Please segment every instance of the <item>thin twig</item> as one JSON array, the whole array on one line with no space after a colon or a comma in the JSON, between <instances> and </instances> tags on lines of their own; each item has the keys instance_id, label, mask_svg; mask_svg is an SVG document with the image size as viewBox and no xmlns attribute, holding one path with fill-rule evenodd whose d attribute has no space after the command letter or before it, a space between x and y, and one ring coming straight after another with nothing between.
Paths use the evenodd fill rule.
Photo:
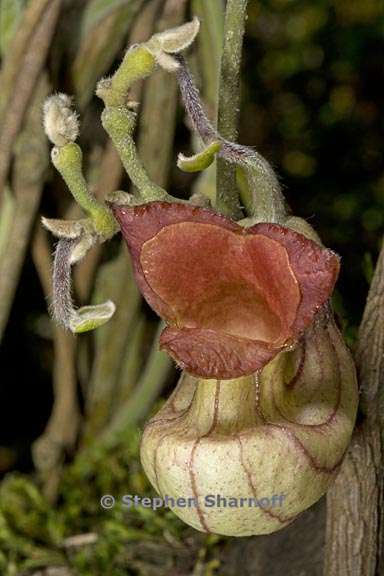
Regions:
<instances>
[{"instance_id":1,"label":"thin twig","mask_svg":"<svg viewBox=\"0 0 384 576\"><path fill-rule=\"evenodd\" d=\"M31 0L25 9L20 23L13 37L5 58L3 64L0 74L0 84L2 88L0 95L0 127L4 119L4 112L13 95L16 81L21 69L25 55L31 41L31 38L34 34L38 23L41 19L44 11L50 0Z\"/></svg>"},{"instance_id":2,"label":"thin twig","mask_svg":"<svg viewBox=\"0 0 384 576\"><path fill-rule=\"evenodd\" d=\"M39 205L44 182L44 173L48 164L48 150L46 140L41 124L41 107L49 89L47 78L43 75L37 86L32 104L27 115L24 129L18 139L18 145L16 150L13 174L13 203L8 223L2 222L5 229L0 261L0 339L4 333L15 294L29 240L32 227Z\"/></svg>"},{"instance_id":3,"label":"thin twig","mask_svg":"<svg viewBox=\"0 0 384 576\"><path fill-rule=\"evenodd\" d=\"M225 19L223 52L221 62L217 128L222 137L233 142L237 141L240 98L240 78L241 58L247 6L248 0L228 0ZM236 185L235 170L234 166L230 166L224 159L218 157L217 164L217 190L216 205L219 210L235 218L240 218L242 214L240 208Z\"/></svg>"},{"instance_id":4,"label":"thin twig","mask_svg":"<svg viewBox=\"0 0 384 576\"><path fill-rule=\"evenodd\" d=\"M7 176L13 152L13 146L23 120L24 115L48 52L54 32L60 10L61 0L52 0L44 11L35 31L26 44L23 58L13 85L12 96L7 104L4 113L4 120L1 125L0 142L0 201Z\"/></svg>"},{"instance_id":5,"label":"thin twig","mask_svg":"<svg viewBox=\"0 0 384 576\"><path fill-rule=\"evenodd\" d=\"M100 172L100 178L95 191L94 191L96 198L101 199L107 194L117 189L121 180L123 172L120 159L112 143L108 141L101 161ZM74 283L79 298L81 302L87 302L89 297L91 289L102 252L102 246L98 243L75 268L74 275Z\"/></svg>"},{"instance_id":6,"label":"thin twig","mask_svg":"<svg viewBox=\"0 0 384 576\"><path fill-rule=\"evenodd\" d=\"M35 466L42 476L44 494L51 501L55 500L65 452L73 449L76 440L80 419L77 398L77 384L75 359L76 353L76 338L69 332L53 323L54 335L53 339L54 345L53 386L54 400L52 411L44 432L35 442L33 446L33 454ZM52 289L52 260L51 251L46 232L42 229L41 225L37 225L32 244L32 257L44 292L47 299L51 299Z\"/></svg>"}]
</instances>

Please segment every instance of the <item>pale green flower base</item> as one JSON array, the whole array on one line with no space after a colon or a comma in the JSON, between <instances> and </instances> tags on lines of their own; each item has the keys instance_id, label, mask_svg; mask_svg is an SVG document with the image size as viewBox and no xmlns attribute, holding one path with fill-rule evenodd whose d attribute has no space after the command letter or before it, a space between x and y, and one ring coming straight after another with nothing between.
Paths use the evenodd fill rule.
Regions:
<instances>
[{"instance_id":1,"label":"pale green flower base","mask_svg":"<svg viewBox=\"0 0 384 576\"><path fill-rule=\"evenodd\" d=\"M357 411L358 395L354 364L333 320L324 317L317 320L305 336L305 342L292 351L280 353L262 372L260 378L253 376L230 380L197 380L187 375L182 376L179 385L163 408L145 427L141 448L142 464L152 484L163 497L199 498L199 506L171 508L182 520L198 530L231 536L246 536L272 533L286 526L324 494L334 479L351 438ZM282 505L264 509L260 507L205 507L204 496L217 494L227 498L270 498L274 495L285 495Z\"/></svg>"}]
</instances>

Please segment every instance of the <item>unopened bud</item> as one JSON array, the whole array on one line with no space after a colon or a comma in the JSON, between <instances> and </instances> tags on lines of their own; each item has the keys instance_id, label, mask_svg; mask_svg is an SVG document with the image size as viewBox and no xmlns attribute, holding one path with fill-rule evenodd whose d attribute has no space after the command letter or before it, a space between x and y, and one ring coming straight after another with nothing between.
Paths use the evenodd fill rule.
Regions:
<instances>
[{"instance_id":1,"label":"unopened bud","mask_svg":"<svg viewBox=\"0 0 384 576\"><path fill-rule=\"evenodd\" d=\"M79 132L79 123L77 114L72 108L72 99L67 94L59 93L49 97L45 102L43 110L44 114L44 128L47 135L51 142L57 146L61 147L70 142L74 142L78 136Z\"/></svg>"},{"instance_id":2,"label":"unopened bud","mask_svg":"<svg viewBox=\"0 0 384 576\"><path fill-rule=\"evenodd\" d=\"M200 29L200 20L195 16L192 21L178 27L167 30L154 35L148 43L148 48L160 49L169 54L176 54L188 48L194 41Z\"/></svg>"},{"instance_id":3,"label":"unopened bud","mask_svg":"<svg viewBox=\"0 0 384 576\"><path fill-rule=\"evenodd\" d=\"M154 35L146 44L148 51L153 55L160 66L169 72L175 72L180 66L178 60L172 56L181 52L189 47L195 39L200 29L200 20L195 16L192 21L178 27L167 30Z\"/></svg>"}]
</instances>

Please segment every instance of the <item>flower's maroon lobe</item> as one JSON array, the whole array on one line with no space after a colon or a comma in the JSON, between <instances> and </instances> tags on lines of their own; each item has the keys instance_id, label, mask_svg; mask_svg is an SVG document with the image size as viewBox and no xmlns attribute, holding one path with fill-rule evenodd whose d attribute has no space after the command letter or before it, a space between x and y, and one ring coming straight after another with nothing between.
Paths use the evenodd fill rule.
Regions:
<instances>
[{"instance_id":1,"label":"flower's maroon lobe","mask_svg":"<svg viewBox=\"0 0 384 576\"><path fill-rule=\"evenodd\" d=\"M339 263L337 256L302 235L280 225L263 223L247 228L209 210L176 203L153 202L139 206L114 206L113 210L132 255L136 277L142 293L151 306L168 324L161 336L160 345L188 372L201 377L222 379L233 378L252 373L261 368L284 347L297 341L303 331L312 321L317 311L329 298L338 275Z\"/></svg>"}]
</instances>

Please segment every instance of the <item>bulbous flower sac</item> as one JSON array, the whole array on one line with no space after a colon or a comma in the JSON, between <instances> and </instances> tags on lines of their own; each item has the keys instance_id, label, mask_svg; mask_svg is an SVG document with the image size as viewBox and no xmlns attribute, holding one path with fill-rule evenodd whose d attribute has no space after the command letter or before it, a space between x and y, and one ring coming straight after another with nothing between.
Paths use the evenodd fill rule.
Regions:
<instances>
[{"instance_id":1,"label":"bulbous flower sac","mask_svg":"<svg viewBox=\"0 0 384 576\"><path fill-rule=\"evenodd\" d=\"M181 368L196 376L205 378L230 379L252 374L263 367L282 350L295 344L332 292L339 270L339 260L335 254L295 231L276 224L262 223L246 228L210 210L179 203L154 202L138 206L113 206L114 215L119 223L133 260L137 282L148 303L168 324L161 336L160 344L176 361Z\"/></svg>"},{"instance_id":2,"label":"bulbous flower sac","mask_svg":"<svg viewBox=\"0 0 384 576\"><path fill-rule=\"evenodd\" d=\"M157 415L146 425L141 446L142 463L148 477L159 494L175 500L174 512L185 522L200 531L232 536L246 536L272 533L286 526L324 494L337 473L352 434L358 402L357 385L353 361L330 314L324 310L316 319L294 350L281 352L259 373L234 380L199 380L185 374L173 394ZM184 498L189 504L176 505L179 498Z\"/></svg>"}]
</instances>

